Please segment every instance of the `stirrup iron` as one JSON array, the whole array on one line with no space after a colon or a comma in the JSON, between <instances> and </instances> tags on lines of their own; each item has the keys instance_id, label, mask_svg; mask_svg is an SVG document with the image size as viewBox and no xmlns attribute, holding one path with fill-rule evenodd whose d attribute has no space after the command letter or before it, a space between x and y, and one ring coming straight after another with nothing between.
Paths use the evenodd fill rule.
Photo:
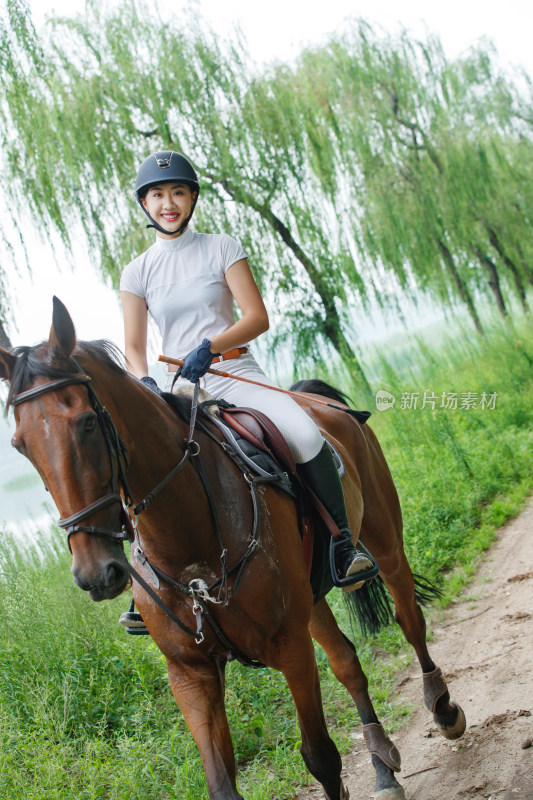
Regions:
<instances>
[{"instance_id":1,"label":"stirrup iron","mask_svg":"<svg viewBox=\"0 0 533 800\"><path fill-rule=\"evenodd\" d=\"M128 611L120 615L119 622L125 629L127 634L134 635L150 635L148 630L140 613L136 612L133 599L132 598Z\"/></svg>"},{"instance_id":2,"label":"stirrup iron","mask_svg":"<svg viewBox=\"0 0 533 800\"><path fill-rule=\"evenodd\" d=\"M330 570L334 586L341 588L352 586L356 583L365 582L375 577L379 572L379 565L375 559L361 542L358 542L356 548L362 552L372 563L372 567L352 574L345 577L339 577L335 563L335 548L342 543L342 539L335 539L331 536L329 552Z\"/></svg>"}]
</instances>

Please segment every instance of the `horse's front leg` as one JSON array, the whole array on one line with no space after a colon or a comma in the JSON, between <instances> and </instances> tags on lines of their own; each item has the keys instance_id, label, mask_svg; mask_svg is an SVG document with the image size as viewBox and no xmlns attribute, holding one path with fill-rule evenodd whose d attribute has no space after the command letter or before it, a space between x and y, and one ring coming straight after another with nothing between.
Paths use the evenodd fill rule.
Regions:
<instances>
[{"instance_id":1,"label":"horse's front leg","mask_svg":"<svg viewBox=\"0 0 533 800\"><path fill-rule=\"evenodd\" d=\"M200 752L209 793L209 800L244 800L236 788L236 776L234 755L224 702L224 673L225 661L221 660L189 664L177 663L167 659L167 668L172 691Z\"/></svg>"}]
</instances>

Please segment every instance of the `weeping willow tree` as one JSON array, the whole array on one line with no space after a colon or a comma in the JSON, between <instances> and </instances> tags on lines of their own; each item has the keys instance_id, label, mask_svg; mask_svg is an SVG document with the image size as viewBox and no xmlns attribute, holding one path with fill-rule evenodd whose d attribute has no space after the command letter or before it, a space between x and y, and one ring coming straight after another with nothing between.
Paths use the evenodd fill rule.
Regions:
<instances>
[{"instance_id":1,"label":"weeping willow tree","mask_svg":"<svg viewBox=\"0 0 533 800\"><path fill-rule=\"evenodd\" d=\"M520 96L511 83L497 73L491 51L478 48L468 58L449 64L436 38L419 44L405 34L396 38L378 36L364 23L358 29L318 50L306 53L300 75L320 98L321 120L341 157L338 164L339 179L346 176L359 193L352 206L360 211L352 216L354 241L358 244L361 258L370 268L382 265L394 272L401 287L408 292L414 285L434 294L441 302L465 302L478 333L482 331L475 299L490 290L502 312L505 308L502 285L513 288L526 311L525 283L530 282L530 237L532 143L521 122Z\"/></svg>"},{"instance_id":2,"label":"weeping willow tree","mask_svg":"<svg viewBox=\"0 0 533 800\"><path fill-rule=\"evenodd\" d=\"M18 161L23 154L11 152L10 143L16 140L16 125L12 120L18 116L16 108L22 106L28 96L25 92L28 88L27 77L32 70L33 65L40 61L40 54L35 33L24 5L16 0L10 0L6 6L4 14L0 16L0 72L2 91L0 98L0 143L0 169L4 178L2 204L0 218L0 347L10 347L10 341L6 328L6 323L9 319L9 293L7 285L7 271L15 265L15 253L13 245L12 231L20 231L16 212L9 201L13 197L5 181L13 171L9 162L14 155Z\"/></svg>"},{"instance_id":3,"label":"weeping willow tree","mask_svg":"<svg viewBox=\"0 0 533 800\"><path fill-rule=\"evenodd\" d=\"M292 341L296 363L303 358L320 358L325 345L336 352L364 389L367 384L346 331L358 308L398 303L398 287L411 298L425 291L447 304L465 303L479 332L478 298L489 290L506 312L504 295L512 286L526 309L525 285L531 282L531 127L514 87L496 72L490 52L478 50L469 58L449 65L436 39L423 43L377 35L364 23L323 47L304 52L294 66L278 64L260 71L249 61L243 41L223 42L194 20L186 26L160 21L152 9L130 1L108 13L91 4L84 17L56 22L47 42L38 43L19 0L8 0L11 17L1 33L12 45L2 63L3 178L14 208L31 206L41 225L59 233L68 248L82 230L104 273L117 284L121 266L150 244L131 190L136 167L149 152L170 148L181 150L192 159L202 182L199 224L206 231L228 230L243 240L259 283L275 298L277 341ZM387 275L394 276L393 290L387 288Z\"/></svg>"}]
</instances>

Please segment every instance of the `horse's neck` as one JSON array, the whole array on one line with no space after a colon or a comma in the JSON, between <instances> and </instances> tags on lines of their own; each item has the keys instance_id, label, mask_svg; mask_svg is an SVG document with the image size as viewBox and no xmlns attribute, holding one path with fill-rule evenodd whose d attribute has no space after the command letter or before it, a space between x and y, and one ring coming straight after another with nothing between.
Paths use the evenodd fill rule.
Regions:
<instances>
[{"instance_id":1,"label":"horse's neck","mask_svg":"<svg viewBox=\"0 0 533 800\"><path fill-rule=\"evenodd\" d=\"M131 463L127 475L134 502L138 503L157 487L182 459L185 451L184 445L189 433L189 425L168 406L163 405L156 396L152 397L130 380L118 398L118 412ZM182 563L189 563L196 558L199 551L203 552L208 560L213 541L212 521L204 490L194 467L188 463L155 498L153 502L139 519L142 541L150 555L157 554L160 565L167 560L175 561L177 553ZM208 443L205 459L216 460L220 456Z\"/></svg>"},{"instance_id":2,"label":"horse's neck","mask_svg":"<svg viewBox=\"0 0 533 800\"><path fill-rule=\"evenodd\" d=\"M118 399L117 409L130 460L128 480L137 502L160 482L180 460L184 453L184 443L188 433L188 425L170 407L163 404L158 396L144 390L126 376L128 381Z\"/></svg>"}]
</instances>

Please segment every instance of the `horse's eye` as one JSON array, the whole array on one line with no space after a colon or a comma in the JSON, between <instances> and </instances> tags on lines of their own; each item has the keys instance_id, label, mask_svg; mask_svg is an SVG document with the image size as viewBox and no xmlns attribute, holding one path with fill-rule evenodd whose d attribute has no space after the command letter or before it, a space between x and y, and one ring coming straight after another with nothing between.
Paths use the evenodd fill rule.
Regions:
<instances>
[{"instance_id":1,"label":"horse's eye","mask_svg":"<svg viewBox=\"0 0 533 800\"><path fill-rule=\"evenodd\" d=\"M83 415L82 419L80 421L80 429L85 436L94 432L97 426L97 418L95 412L89 412Z\"/></svg>"}]
</instances>

